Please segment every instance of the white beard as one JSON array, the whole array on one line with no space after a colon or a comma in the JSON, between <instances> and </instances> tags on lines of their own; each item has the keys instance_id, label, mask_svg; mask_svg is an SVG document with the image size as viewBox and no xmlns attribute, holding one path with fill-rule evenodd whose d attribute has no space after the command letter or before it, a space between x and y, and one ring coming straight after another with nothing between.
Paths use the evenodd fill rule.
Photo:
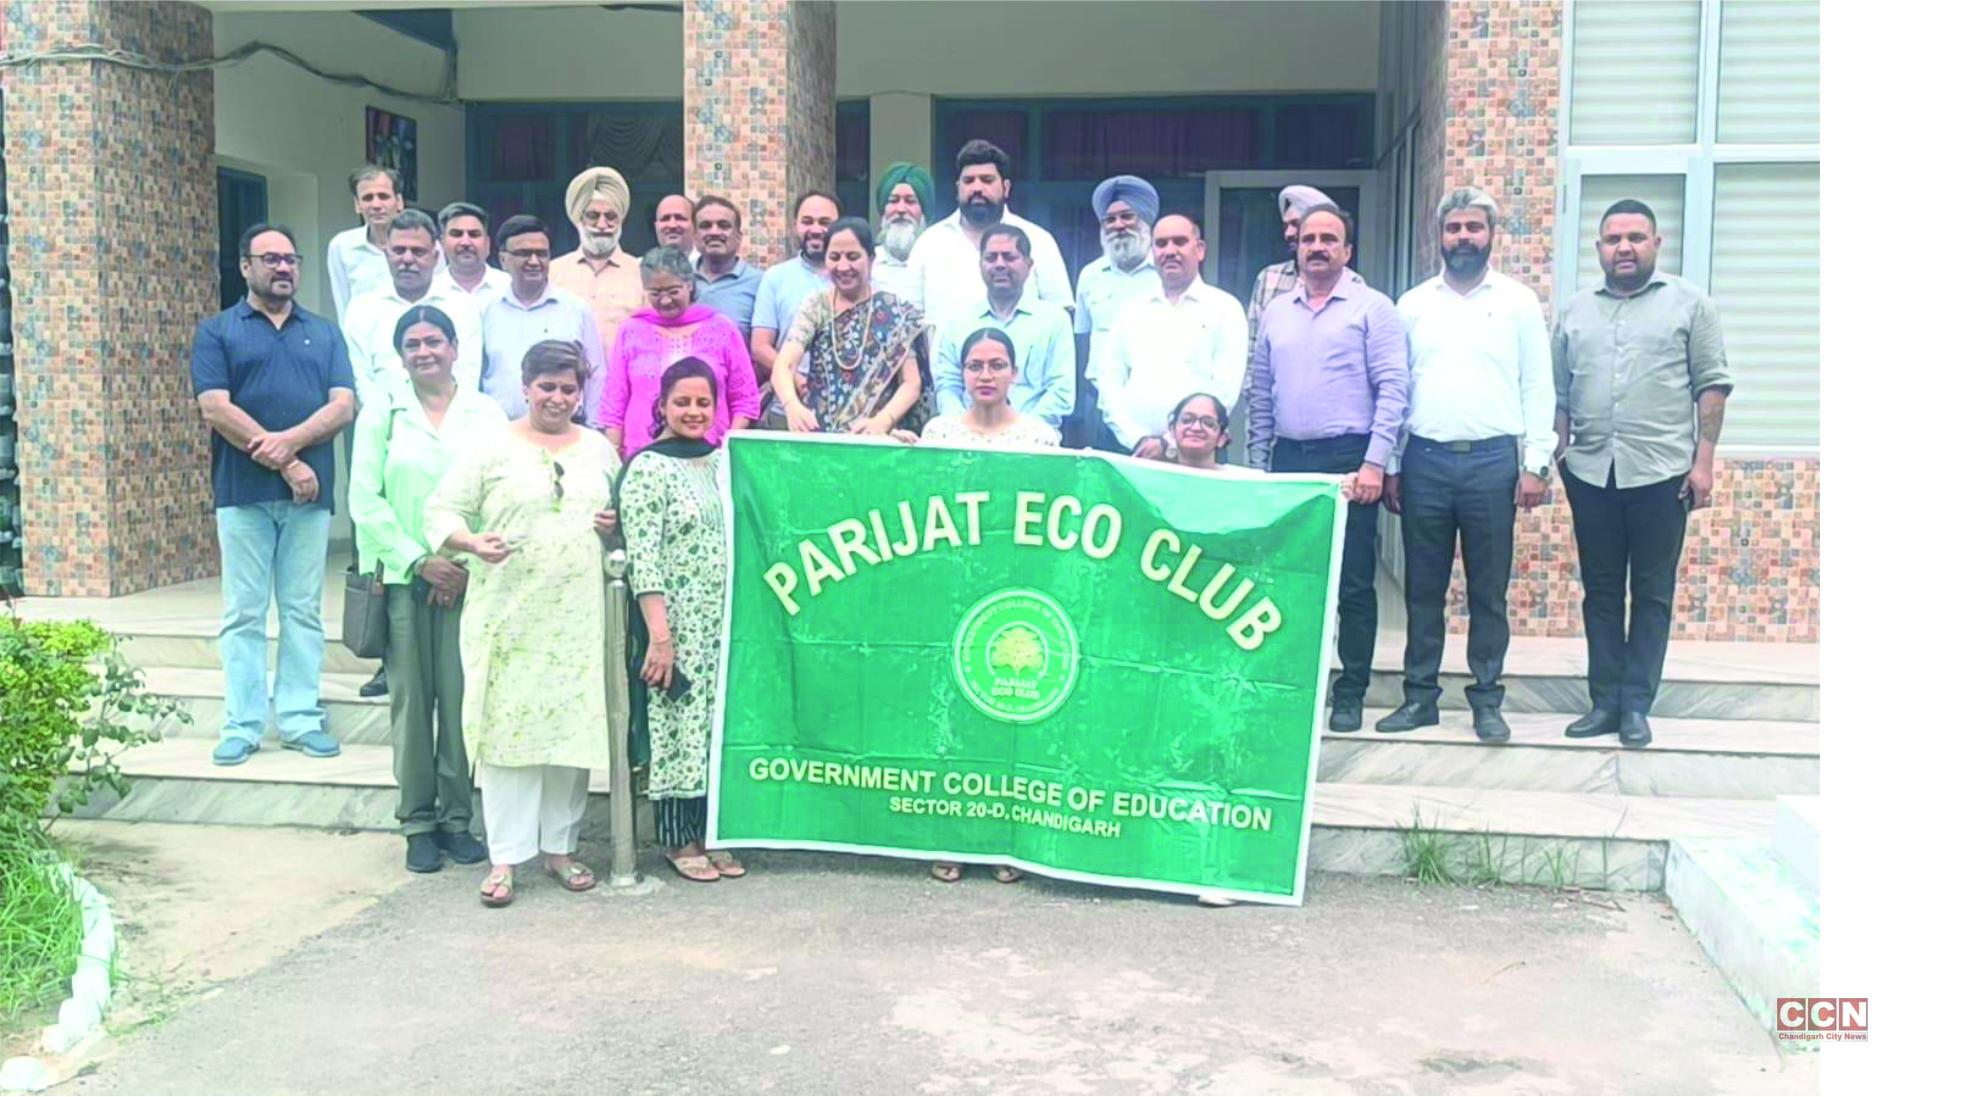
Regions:
<instances>
[{"instance_id":1,"label":"white beard","mask_svg":"<svg viewBox=\"0 0 1966 1097\"><path fill-rule=\"evenodd\" d=\"M593 233L583 227L579 231L580 244L582 252L591 258L604 259L614 254L618 246L618 234Z\"/></svg>"},{"instance_id":2,"label":"white beard","mask_svg":"<svg viewBox=\"0 0 1966 1097\"><path fill-rule=\"evenodd\" d=\"M1148 258L1148 235L1143 232L1128 232L1123 234L1102 234L1101 240L1103 252L1108 261L1120 269L1129 271L1135 269Z\"/></svg>"},{"instance_id":3,"label":"white beard","mask_svg":"<svg viewBox=\"0 0 1966 1097\"><path fill-rule=\"evenodd\" d=\"M922 226L920 222L912 218L905 217L887 221L883 224L879 242L889 256L898 261L906 262L914 244L919 239Z\"/></svg>"}]
</instances>

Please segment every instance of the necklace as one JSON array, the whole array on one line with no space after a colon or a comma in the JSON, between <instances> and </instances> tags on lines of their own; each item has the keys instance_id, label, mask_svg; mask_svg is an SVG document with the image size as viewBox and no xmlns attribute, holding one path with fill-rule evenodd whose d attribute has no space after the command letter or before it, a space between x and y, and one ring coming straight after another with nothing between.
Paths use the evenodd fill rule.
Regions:
<instances>
[{"instance_id":1,"label":"necklace","mask_svg":"<svg viewBox=\"0 0 1966 1097\"><path fill-rule=\"evenodd\" d=\"M859 346L850 364L841 353L842 340L837 335L837 323L835 337L830 342L831 355L835 368L843 374L854 374L866 360L871 351L872 331L871 316L862 318ZM840 298L836 288L833 292L833 305L836 315L839 311Z\"/></svg>"}]
</instances>

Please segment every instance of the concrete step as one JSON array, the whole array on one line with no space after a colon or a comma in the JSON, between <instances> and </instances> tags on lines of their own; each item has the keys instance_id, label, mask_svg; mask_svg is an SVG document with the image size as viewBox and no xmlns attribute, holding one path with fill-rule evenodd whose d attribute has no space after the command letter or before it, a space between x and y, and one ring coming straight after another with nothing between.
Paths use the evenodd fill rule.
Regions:
<instances>
[{"instance_id":1,"label":"concrete step","mask_svg":"<svg viewBox=\"0 0 1966 1097\"><path fill-rule=\"evenodd\" d=\"M1820 801L1816 795L1784 795L1777 797L1773 839L1774 851L1787 867L1798 876L1811 891L1820 891Z\"/></svg>"},{"instance_id":2,"label":"concrete step","mask_svg":"<svg viewBox=\"0 0 1966 1097\"><path fill-rule=\"evenodd\" d=\"M1771 846L1765 834L1745 837L1676 837L1669 843L1664 890L1681 918L1750 1011L1772 1033L1777 998L1819 995L1819 902L1816 888L1793 870Z\"/></svg>"},{"instance_id":3,"label":"concrete step","mask_svg":"<svg viewBox=\"0 0 1966 1097\"><path fill-rule=\"evenodd\" d=\"M1447 712L1441 727L1397 735L1372 733L1326 734L1320 752L1319 781L1365 784L1395 784L1663 796L1767 798L1785 794L1813 794L1819 790L1818 725L1803 722L1655 719L1655 743L1645 750L1624 750L1611 738L1568 740L1560 732L1573 717L1567 714L1514 714L1512 742L1498 748L1475 740L1467 715ZM171 738L214 740L224 727L224 684L222 671L155 667L145 675L150 691L175 698L193 715L191 724L165 723L162 728ZM356 693L368 675L324 673L322 694L330 730L346 744L385 745L391 741L387 698L364 699ZM1366 728L1389 710L1367 710Z\"/></svg>"},{"instance_id":4,"label":"concrete step","mask_svg":"<svg viewBox=\"0 0 1966 1097\"><path fill-rule=\"evenodd\" d=\"M216 631L188 631L157 631L124 635L119 649L130 662L147 670L188 669L217 671L221 668ZM360 674L365 680L381 666L381 660L358 658L340 642L338 622L326 627L329 634L324 652L323 671L332 674ZM278 651L278 635L269 635L266 658L268 667L274 666Z\"/></svg>"},{"instance_id":5,"label":"concrete step","mask_svg":"<svg viewBox=\"0 0 1966 1097\"><path fill-rule=\"evenodd\" d=\"M1613 890L1658 890L1665 885L1667 845L1673 838L1699 836L1744 837L1767 832L1774 808L1766 801L1332 782L1316 787L1310 865L1322 870L1409 875L1423 859L1459 879L1580 886ZM393 830L395 796L389 748L373 744L348 744L339 759L315 759L270 747L240 766L221 768L210 763L211 740L183 738L152 744L129 753L122 763L132 791L119 801L105 795L84 809L85 817L230 825L286 825ZM597 803L589 812L589 828L605 826L606 813ZM592 792L605 799L605 774L593 774Z\"/></svg>"}]
</instances>

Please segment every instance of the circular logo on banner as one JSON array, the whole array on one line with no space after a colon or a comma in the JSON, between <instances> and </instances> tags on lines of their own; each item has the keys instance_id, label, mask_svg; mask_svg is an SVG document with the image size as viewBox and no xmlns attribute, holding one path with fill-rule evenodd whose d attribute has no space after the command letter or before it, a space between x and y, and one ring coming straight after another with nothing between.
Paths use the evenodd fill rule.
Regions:
<instances>
[{"instance_id":1,"label":"circular logo on banner","mask_svg":"<svg viewBox=\"0 0 1966 1097\"><path fill-rule=\"evenodd\" d=\"M1071 694L1077 679L1079 648L1077 635L1063 608L1047 594L1027 588L1009 588L984 596L967 611L956 628L953 650L954 678L965 697L983 714L1005 722L1028 723L1042 720L1057 710Z\"/></svg>"}]
</instances>

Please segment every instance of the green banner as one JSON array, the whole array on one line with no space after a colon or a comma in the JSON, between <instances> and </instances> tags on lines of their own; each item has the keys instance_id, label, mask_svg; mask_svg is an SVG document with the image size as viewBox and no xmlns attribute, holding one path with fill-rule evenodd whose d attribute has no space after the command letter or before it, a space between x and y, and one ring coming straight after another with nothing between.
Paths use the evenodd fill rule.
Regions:
<instances>
[{"instance_id":1,"label":"green banner","mask_svg":"<svg viewBox=\"0 0 1966 1097\"><path fill-rule=\"evenodd\" d=\"M1300 902L1344 513L1337 477L1216 474L1075 451L1009 453L744 432L728 442L726 515L732 565L710 802L714 844L837 850L1019 866L1045 875L1178 892L1213 891L1256 901Z\"/></svg>"}]
</instances>

